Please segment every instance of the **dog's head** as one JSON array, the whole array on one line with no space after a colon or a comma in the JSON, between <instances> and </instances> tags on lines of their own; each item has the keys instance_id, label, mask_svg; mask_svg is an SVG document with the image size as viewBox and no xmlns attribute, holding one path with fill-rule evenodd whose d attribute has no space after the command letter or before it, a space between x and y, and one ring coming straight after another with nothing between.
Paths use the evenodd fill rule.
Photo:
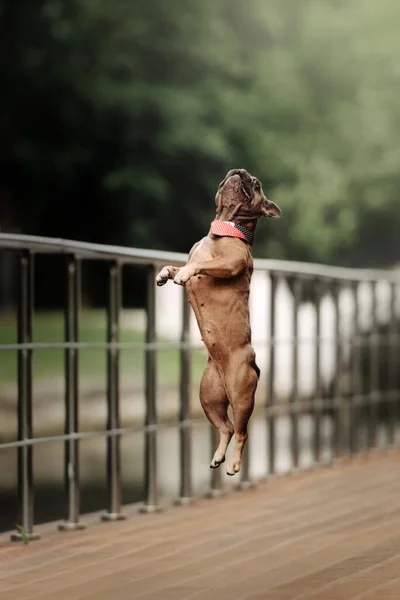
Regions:
<instances>
[{"instance_id":1,"label":"dog's head","mask_svg":"<svg viewBox=\"0 0 400 600\"><path fill-rule=\"evenodd\" d=\"M266 197L262 189L262 186L259 180L251 175L244 169L231 169L219 185L216 196L217 214L219 216L224 212L229 213L229 218L240 217L253 220L265 216L265 217L276 218L281 216L281 209L273 202Z\"/></svg>"}]
</instances>

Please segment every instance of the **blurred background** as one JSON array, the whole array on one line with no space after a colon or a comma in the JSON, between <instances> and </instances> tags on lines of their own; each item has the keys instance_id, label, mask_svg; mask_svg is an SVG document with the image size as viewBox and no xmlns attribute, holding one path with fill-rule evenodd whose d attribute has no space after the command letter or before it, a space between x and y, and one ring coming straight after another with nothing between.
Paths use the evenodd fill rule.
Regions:
<instances>
[{"instance_id":1,"label":"blurred background","mask_svg":"<svg viewBox=\"0 0 400 600\"><path fill-rule=\"evenodd\" d=\"M1 142L0 205L0 231L185 252L206 233L213 217L216 186L230 168L245 168L261 180L267 195L283 209L283 219L259 223L254 256L360 267L395 267L400 261L400 142L400 13L397 0L238 0L3 0L0 4L1 34L0 138ZM62 341L65 276L60 257L38 257L35 263L35 341ZM35 351L34 376L35 434L63 432L63 351ZM80 340L105 340L106 270L101 263L84 264ZM87 430L96 414L105 419L105 353L88 350L80 353L81 405ZM59 518L62 484L63 446L36 452L36 470L44 499L36 519ZM0 343L16 341L16 258L10 252L0 252ZM6 351L0 355L0 438L4 441L16 438L16 351ZM131 269L124 275L122 341L143 340L143 271ZM104 455L87 440L83 446L83 502L85 510L102 507L105 475ZM125 351L121 365L126 424L144 415L131 410L133 396L143 405L143 353ZM16 451L0 453L0 500L3 504L0 528L13 528L16 517ZM160 353L160 381L175 403L179 352ZM140 498L140 483L134 488L128 459L125 498L129 500ZM199 379L205 356L201 350L194 358L194 384ZM138 442L134 464L142 465L142 443Z\"/></svg>"}]
</instances>

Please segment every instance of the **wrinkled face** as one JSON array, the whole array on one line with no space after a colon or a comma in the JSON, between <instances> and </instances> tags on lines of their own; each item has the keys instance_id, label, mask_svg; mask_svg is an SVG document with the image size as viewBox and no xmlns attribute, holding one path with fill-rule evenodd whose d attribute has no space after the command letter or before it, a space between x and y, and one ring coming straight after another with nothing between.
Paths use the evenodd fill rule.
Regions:
<instances>
[{"instance_id":1,"label":"wrinkled face","mask_svg":"<svg viewBox=\"0 0 400 600\"><path fill-rule=\"evenodd\" d=\"M231 218L237 215L244 218L257 219L263 216L273 218L280 217L281 211L279 207L274 203L266 198L261 185L258 179L252 176L244 169L234 169L229 171L219 186L216 196L217 214L224 212L232 213Z\"/></svg>"}]
</instances>

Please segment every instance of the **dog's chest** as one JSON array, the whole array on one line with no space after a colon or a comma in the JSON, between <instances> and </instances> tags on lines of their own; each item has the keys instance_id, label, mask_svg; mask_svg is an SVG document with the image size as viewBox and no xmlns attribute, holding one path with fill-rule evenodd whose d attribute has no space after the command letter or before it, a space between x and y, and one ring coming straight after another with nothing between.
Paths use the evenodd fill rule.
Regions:
<instances>
[{"instance_id":1,"label":"dog's chest","mask_svg":"<svg viewBox=\"0 0 400 600\"><path fill-rule=\"evenodd\" d=\"M201 303L201 308L209 300L210 288L213 288L221 282L214 278L206 275L196 275L187 282L186 287L188 294L190 300L193 295L195 295ZM207 237L204 237L198 244L191 253L188 263L210 261L214 259L217 254L214 241Z\"/></svg>"},{"instance_id":2,"label":"dog's chest","mask_svg":"<svg viewBox=\"0 0 400 600\"><path fill-rule=\"evenodd\" d=\"M188 263L202 261L212 260L215 256L213 250L215 250L215 242L209 238L205 236L198 244L193 250L190 257Z\"/></svg>"}]
</instances>

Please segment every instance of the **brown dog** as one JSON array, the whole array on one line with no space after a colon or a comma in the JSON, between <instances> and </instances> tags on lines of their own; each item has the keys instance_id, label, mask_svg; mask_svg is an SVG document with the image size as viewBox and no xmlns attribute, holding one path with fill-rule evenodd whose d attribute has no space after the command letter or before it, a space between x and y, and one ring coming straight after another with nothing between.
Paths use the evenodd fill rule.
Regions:
<instances>
[{"instance_id":1,"label":"brown dog","mask_svg":"<svg viewBox=\"0 0 400 600\"><path fill-rule=\"evenodd\" d=\"M251 334L248 301L253 264L251 245L259 217L280 217L281 211L278 206L267 199L258 180L243 169L229 171L219 186L215 199L217 208L216 217L207 236L193 246L186 265L180 268L171 266L164 267L155 279L159 287L171 279L177 284L186 286L189 301L194 311L203 340L207 348L209 355L200 386L200 401L207 418L219 431L220 441L210 466L215 469L224 461L229 442L235 432L235 444L232 457L227 467L227 475L233 475L240 470L243 447L247 438L247 426L254 407L254 397L260 372L255 361L255 353L251 345ZM233 407L233 425L227 413L229 404Z\"/></svg>"}]
</instances>

